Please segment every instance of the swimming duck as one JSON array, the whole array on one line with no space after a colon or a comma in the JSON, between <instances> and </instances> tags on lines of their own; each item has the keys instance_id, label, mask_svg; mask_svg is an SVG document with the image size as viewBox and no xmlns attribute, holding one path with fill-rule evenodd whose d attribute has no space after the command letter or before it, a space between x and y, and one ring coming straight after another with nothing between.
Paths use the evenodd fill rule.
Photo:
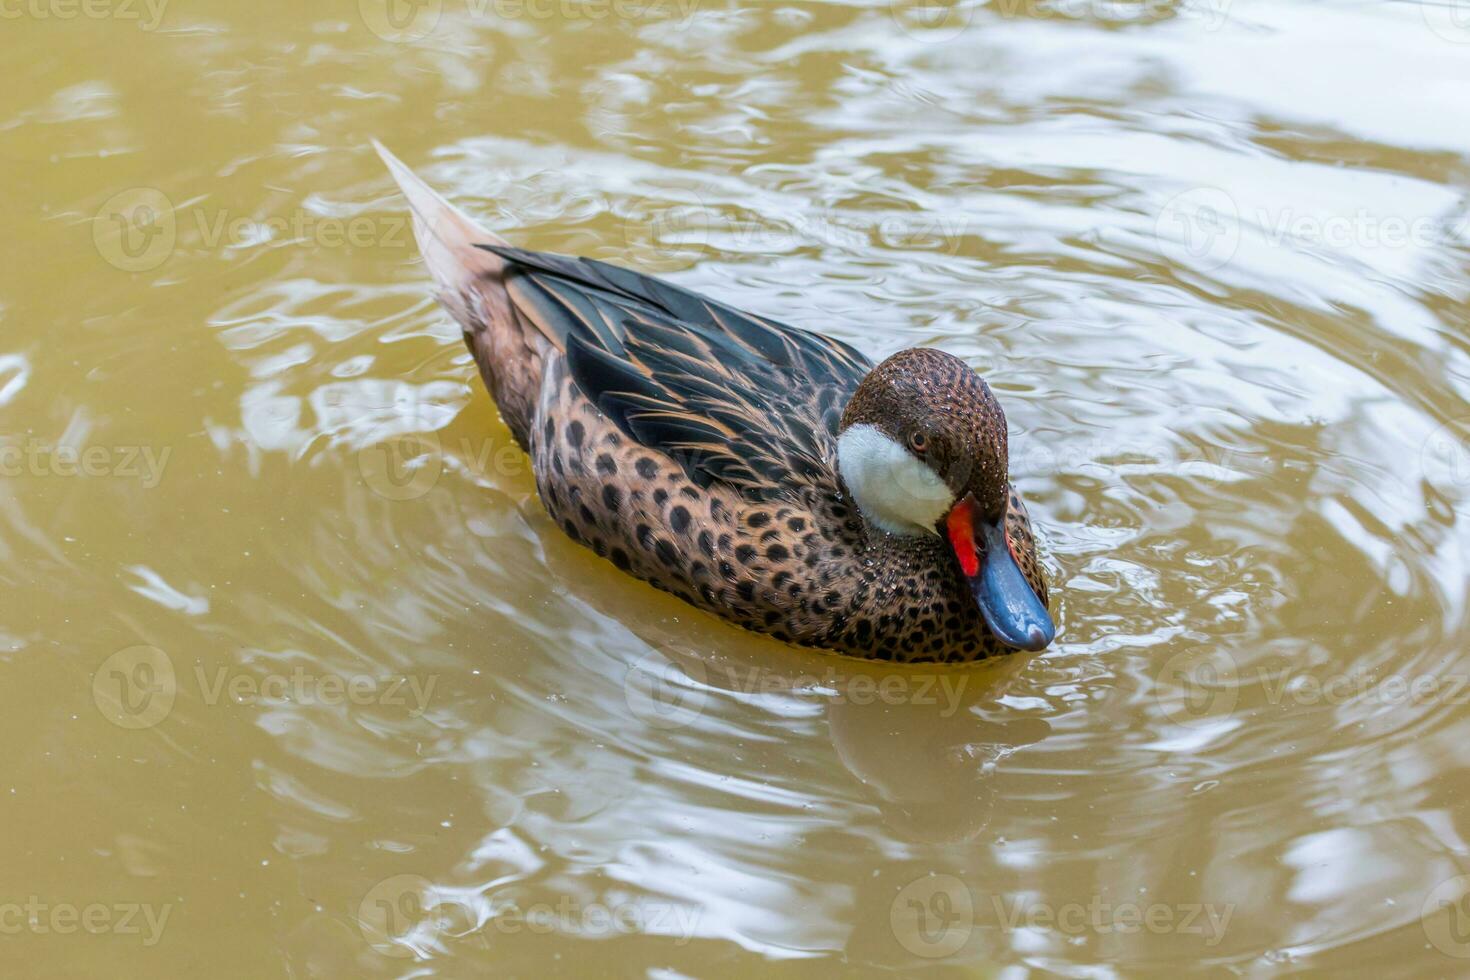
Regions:
<instances>
[{"instance_id":1,"label":"swimming duck","mask_svg":"<svg viewBox=\"0 0 1470 980\"><path fill-rule=\"evenodd\" d=\"M976 660L1014 650L1041 651L1055 638L1046 583L1026 509L1008 479L1007 422L991 388L959 358L932 348L903 349L877 364L845 343L739 310L655 277L600 261L515 248L453 207L380 144L374 144L410 204L417 241L444 307L461 327L480 374L515 440L532 458L538 497L566 534L618 568L736 624L787 641L864 658L907 662Z\"/></svg>"}]
</instances>

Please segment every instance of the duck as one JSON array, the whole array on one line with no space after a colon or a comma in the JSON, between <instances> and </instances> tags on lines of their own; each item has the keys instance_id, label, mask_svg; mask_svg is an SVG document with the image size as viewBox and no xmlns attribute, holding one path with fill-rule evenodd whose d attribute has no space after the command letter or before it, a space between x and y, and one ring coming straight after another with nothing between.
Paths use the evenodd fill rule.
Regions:
<instances>
[{"instance_id":1,"label":"duck","mask_svg":"<svg viewBox=\"0 0 1470 980\"><path fill-rule=\"evenodd\" d=\"M516 443L530 458L537 495L552 520L570 538L617 568L733 624L794 644L875 661L968 663L1018 651L1041 652L1055 639L1048 584L1026 507L1010 480L1007 418L990 385L961 358L931 347L902 349L877 363L847 343L720 302L666 280L604 261L517 248L462 213L375 139L373 145L407 200L417 243L440 303L459 326L484 385Z\"/></svg>"}]
</instances>

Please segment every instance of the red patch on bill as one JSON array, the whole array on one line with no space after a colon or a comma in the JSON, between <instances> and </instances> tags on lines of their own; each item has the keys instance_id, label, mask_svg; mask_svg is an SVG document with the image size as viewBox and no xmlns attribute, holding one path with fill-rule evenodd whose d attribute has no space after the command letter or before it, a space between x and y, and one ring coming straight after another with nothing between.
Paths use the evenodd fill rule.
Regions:
<instances>
[{"instance_id":1,"label":"red patch on bill","mask_svg":"<svg viewBox=\"0 0 1470 980\"><path fill-rule=\"evenodd\" d=\"M967 497L952 508L947 517L946 524L950 543L965 575L973 578L979 573L980 562L975 543L973 521L974 508L971 500Z\"/></svg>"}]
</instances>

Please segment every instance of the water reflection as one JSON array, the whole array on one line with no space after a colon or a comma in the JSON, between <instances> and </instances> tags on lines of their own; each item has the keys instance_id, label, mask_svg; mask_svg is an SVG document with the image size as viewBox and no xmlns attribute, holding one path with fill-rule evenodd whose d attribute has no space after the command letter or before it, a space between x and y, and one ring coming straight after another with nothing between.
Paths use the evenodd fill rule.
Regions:
<instances>
[{"instance_id":1,"label":"water reflection","mask_svg":"<svg viewBox=\"0 0 1470 980\"><path fill-rule=\"evenodd\" d=\"M403 37L351 9L292 16L202 1L170 9L156 32L89 18L11 24L42 39L20 46L0 125L18 192L1 205L25 254L0 274L1 415L0 542L12 779L5 783L12 878L56 901L139 901L174 910L157 947L71 943L19 949L38 970L188 972L205 952L250 974L395 976L666 971L669 976L941 967L1097 975L1454 972L1466 863L1466 504L1470 502L1467 188L1462 26L1428 4L1174 3L822 4L659 11L648 17L490 16L451 2L423 36ZM1046 653L963 670L897 670L851 663L738 632L598 563L552 527L452 328L434 306L367 136L378 135L516 243L618 260L882 353L932 343L968 358L999 389L1012 422L1013 472L1044 533L1063 641ZM162 717L125 729L91 701L100 664L143 644L175 687ZM176 223L155 268L137 269L93 236L115 196L159 193Z\"/></svg>"}]
</instances>

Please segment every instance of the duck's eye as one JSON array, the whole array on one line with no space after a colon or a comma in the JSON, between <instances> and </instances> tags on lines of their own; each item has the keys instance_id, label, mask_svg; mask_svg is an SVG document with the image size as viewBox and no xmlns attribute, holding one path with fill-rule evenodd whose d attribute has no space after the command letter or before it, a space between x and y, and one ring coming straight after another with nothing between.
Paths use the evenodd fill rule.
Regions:
<instances>
[{"instance_id":1,"label":"duck's eye","mask_svg":"<svg viewBox=\"0 0 1470 980\"><path fill-rule=\"evenodd\" d=\"M921 432L914 432L909 435L908 440L909 447L917 454L922 454L927 451L929 444L927 436Z\"/></svg>"}]
</instances>

